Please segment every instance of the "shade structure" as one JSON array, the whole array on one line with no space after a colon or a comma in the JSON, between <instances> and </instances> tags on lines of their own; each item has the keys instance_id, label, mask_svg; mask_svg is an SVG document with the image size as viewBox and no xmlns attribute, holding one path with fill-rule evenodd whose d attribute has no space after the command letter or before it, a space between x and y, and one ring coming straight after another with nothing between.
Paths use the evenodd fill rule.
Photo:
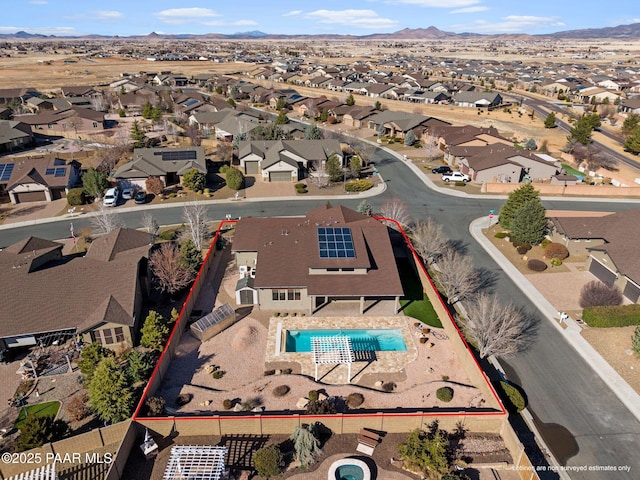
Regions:
<instances>
[{"instance_id":1,"label":"shade structure","mask_svg":"<svg viewBox=\"0 0 640 480\"><path fill-rule=\"evenodd\" d=\"M348 366L348 378L347 383L350 383L351 377L351 365L355 359L350 337L337 335L335 336L328 336L312 337L311 340L312 345L313 359L315 366L315 381L318 381L318 366L326 364L344 364Z\"/></svg>"},{"instance_id":2,"label":"shade structure","mask_svg":"<svg viewBox=\"0 0 640 480\"><path fill-rule=\"evenodd\" d=\"M58 476L56 472L55 462L40 467L27 472L21 473L7 478L7 480L58 480Z\"/></svg>"},{"instance_id":3,"label":"shade structure","mask_svg":"<svg viewBox=\"0 0 640 480\"><path fill-rule=\"evenodd\" d=\"M174 446L171 450L169 461L162 480L220 480L225 470L225 464L224 460L227 453L227 448L220 446Z\"/></svg>"},{"instance_id":4,"label":"shade structure","mask_svg":"<svg viewBox=\"0 0 640 480\"><path fill-rule=\"evenodd\" d=\"M190 327L192 333L203 342L216 335L221 331L233 324L236 320L236 316L235 311L231 305L226 303L204 316L194 323Z\"/></svg>"}]
</instances>

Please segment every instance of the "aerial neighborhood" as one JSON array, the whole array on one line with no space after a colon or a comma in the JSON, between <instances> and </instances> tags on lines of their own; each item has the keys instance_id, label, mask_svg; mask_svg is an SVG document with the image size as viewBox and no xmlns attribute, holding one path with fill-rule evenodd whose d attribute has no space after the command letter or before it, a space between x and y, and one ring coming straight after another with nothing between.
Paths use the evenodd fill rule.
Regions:
<instances>
[{"instance_id":1,"label":"aerial neighborhood","mask_svg":"<svg viewBox=\"0 0 640 480\"><path fill-rule=\"evenodd\" d=\"M270 39L229 36L198 38L153 34L146 37L2 38L0 85L0 375L7 401L0 410L0 479L198 479L301 478L350 480L463 479L638 478L637 441L640 437L640 269L636 246L640 228L640 48L612 42L597 46L589 38L442 37ZM617 477L582 476L579 465L618 465ZM15 66L26 60L34 69L29 76Z\"/></svg>"}]
</instances>

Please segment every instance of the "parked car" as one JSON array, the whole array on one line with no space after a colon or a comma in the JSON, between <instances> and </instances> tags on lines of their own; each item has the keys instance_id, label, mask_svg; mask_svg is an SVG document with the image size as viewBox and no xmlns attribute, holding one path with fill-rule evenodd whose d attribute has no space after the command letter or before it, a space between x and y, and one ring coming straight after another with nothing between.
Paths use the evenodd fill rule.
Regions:
<instances>
[{"instance_id":1,"label":"parked car","mask_svg":"<svg viewBox=\"0 0 640 480\"><path fill-rule=\"evenodd\" d=\"M134 195L134 192L132 188L128 187L122 190L122 199L127 200L132 199Z\"/></svg>"},{"instance_id":2,"label":"parked car","mask_svg":"<svg viewBox=\"0 0 640 480\"><path fill-rule=\"evenodd\" d=\"M112 187L114 188L109 188L105 194L103 200L103 205L106 206L116 206L119 196L119 189L116 187Z\"/></svg>"},{"instance_id":3,"label":"parked car","mask_svg":"<svg viewBox=\"0 0 640 480\"><path fill-rule=\"evenodd\" d=\"M442 165L444 166L439 166L432 169L432 173L435 174L447 174L452 173L452 169L447 165Z\"/></svg>"},{"instance_id":4,"label":"parked car","mask_svg":"<svg viewBox=\"0 0 640 480\"><path fill-rule=\"evenodd\" d=\"M134 198L134 202L137 204L142 204L146 203L146 192L141 190L140 190L135 193Z\"/></svg>"},{"instance_id":5,"label":"parked car","mask_svg":"<svg viewBox=\"0 0 640 480\"><path fill-rule=\"evenodd\" d=\"M449 174L442 175L442 179L444 182L457 181L467 182L470 181L470 177L467 175L460 172L453 172Z\"/></svg>"}]
</instances>

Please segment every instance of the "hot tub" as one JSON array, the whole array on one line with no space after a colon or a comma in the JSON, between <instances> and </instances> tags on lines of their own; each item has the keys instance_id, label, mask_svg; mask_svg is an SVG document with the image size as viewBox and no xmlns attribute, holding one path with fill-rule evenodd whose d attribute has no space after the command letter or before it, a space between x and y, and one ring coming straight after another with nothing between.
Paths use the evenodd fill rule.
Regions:
<instances>
[{"instance_id":1,"label":"hot tub","mask_svg":"<svg viewBox=\"0 0 640 480\"><path fill-rule=\"evenodd\" d=\"M335 461L330 467L328 474L328 480L371 480L371 474L368 465L363 461L353 458L345 458Z\"/></svg>"}]
</instances>

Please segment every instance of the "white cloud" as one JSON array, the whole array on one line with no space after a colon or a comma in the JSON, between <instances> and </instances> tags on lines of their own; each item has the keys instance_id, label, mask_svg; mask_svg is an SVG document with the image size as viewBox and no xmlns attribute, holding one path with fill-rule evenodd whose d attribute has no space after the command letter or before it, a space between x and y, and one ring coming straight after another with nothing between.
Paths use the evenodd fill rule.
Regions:
<instances>
[{"instance_id":1,"label":"white cloud","mask_svg":"<svg viewBox=\"0 0 640 480\"><path fill-rule=\"evenodd\" d=\"M194 7L192 8L181 8L169 9L154 13L153 15L157 17L161 22L172 24L181 24L204 18L218 17L221 15L211 9Z\"/></svg>"},{"instance_id":2,"label":"white cloud","mask_svg":"<svg viewBox=\"0 0 640 480\"><path fill-rule=\"evenodd\" d=\"M94 18L101 21L112 21L121 19L124 15L118 11L96 11L92 13Z\"/></svg>"},{"instance_id":3,"label":"white cloud","mask_svg":"<svg viewBox=\"0 0 640 480\"><path fill-rule=\"evenodd\" d=\"M485 6L477 6L473 7L467 7L454 10L450 11L449 13L453 14L468 13L472 13L485 11L489 10L489 8Z\"/></svg>"},{"instance_id":4,"label":"white cloud","mask_svg":"<svg viewBox=\"0 0 640 480\"><path fill-rule=\"evenodd\" d=\"M499 22L488 22L483 20L479 20L470 24L462 25L452 25L453 31L465 31L477 33L530 33L542 29L550 27L564 27L565 23L561 22L558 17L524 16L513 15L502 18Z\"/></svg>"},{"instance_id":5,"label":"white cloud","mask_svg":"<svg viewBox=\"0 0 640 480\"><path fill-rule=\"evenodd\" d=\"M318 10L305 14L304 17L322 24L329 24L345 26L364 29L383 29L397 27L399 23L394 20L381 17L373 10L364 10L348 9L346 10Z\"/></svg>"},{"instance_id":6,"label":"white cloud","mask_svg":"<svg viewBox=\"0 0 640 480\"><path fill-rule=\"evenodd\" d=\"M202 22L203 25L212 26L254 26L258 25L258 22L251 20L224 21L222 20L211 20L213 21Z\"/></svg>"},{"instance_id":7,"label":"white cloud","mask_svg":"<svg viewBox=\"0 0 640 480\"><path fill-rule=\"evenodd\" d=\"M389 0L389 3L414 5L422 7L439 8L459 8L471 6L481 3L481 0L449 0L445 1L441 0Z\"/></svg>"},{"instance_id":8,"label":"white cloud","mask_svg":"<svg viewBox=\"0 0 640 480\"><path fill-rule=\"evenodd\" d=\"M291 16L295 16L299 15L304 12L301 10L293 10L289 12L282 15L282 16L286 17Z\"/></svg>"}]
</instances>

